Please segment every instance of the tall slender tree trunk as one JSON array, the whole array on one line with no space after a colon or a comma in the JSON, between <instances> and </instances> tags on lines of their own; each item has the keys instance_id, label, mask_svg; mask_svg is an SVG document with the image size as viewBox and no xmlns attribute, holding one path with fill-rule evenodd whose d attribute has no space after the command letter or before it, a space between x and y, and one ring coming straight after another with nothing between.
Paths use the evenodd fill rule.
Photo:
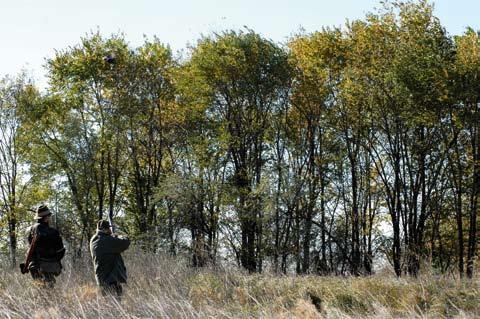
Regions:
<instances>
[{"instance_id":1,"label":"tall slender tree trunk","mask_svg":"<svg viewBox=\"0 0 480 319\"><path fill-rule=\"evenodd\" d=\"M467 277L471 279L473 277L477 243L477 223L478 205L480 189L480 143L478 122L472 130L472 142L473 164L473 174L472 189L470 199L470 219L467 258Z\"/></svg>"},{"instance_id":2,"label":"tall slender tree trunk","mask_svg":"<svg viewBox=\"0 0 480 319\"><path fill-rule=\"evenodd\" d=\"M459 133L455 132L455 138L454 143L456 159L450 158L451 164L450 164L452 175L452 180L455 190L454 194L455 198L455 214L457 227L457 231L458 269L460 277L463 278L464 276L464 251L465 249L464 244L463 221L463 199L462 201L463 193L463 181L462 181L464 172L462 166L460 158L460 153L458 143L458 134Z\"/></svg>"},{"instance_id":3,"label":"tall slender tree trunk","mask_svg":"<svg viewBox=\"0 0 480 319\"><path fill-rule=\"evenodd\" d=\"M8 221L9 231L9 246L10 260L12 269L15 269L16 265L17 237L16 231L17 223L16 215L14 206L10 206L9 209L8 215L9 215Z\"/></svg>"},{"instance_id":4,"label":"tall slender tree trunk","mask_svg":"<svg viewBox=\"0 0 480 319\"><path fill-rule=\"evenodd\" d=\"M395 177L394 185L395 191L395 200L393 210L391 214L393 229L393 261L395 274L400 277L402 273L401 264L401 257L402 253L401 250L400 227L401 205L401 199L400 191L401 193L400 178L400 159L396 158L394 163Z\"/></svg>"},{"instance_id":5,"label":"tall slender tree trunk","mask_svg":"<svg viewBox=\"0 0 480 319\"><path fill-rule=\"evenodd\" d=\"M278 163L277 170L277 187L275 197L275 222L274 220L275 226L274 235L275 239L274 241L273 260L274 272L277 273L279 272L279 264L280 242L280 196L282 176L282 169L280 163Z\"/></svg>"},{"instance_id":6,"label":"tall slender tree trunk","mask_svg":"<svg viewBox=\"0 0 480 319\"><path fill-rule=\"evenodd\" d=\"M352 274L356 276L360 274L360 266L361 262L360 249L360 238L359 229L360 225L358 203L358 178L356 165L357 161L351 157L354 155L350 155L351 174L352 184L352 213L351 224L352 228L351 239L351 268Z\"/></svg>"},{"instance_id":7,"label":"tall slender tree trunk","mask_svg":"<svg viewBox=\"0 0 480 319\"><path fill-rule=\"evenodd\" d=\"M173 205L171 202L167 202L168 223L168 234L169 248L169 252L170 256L175 256L176 254L175 230Z\"/></svg>"},{"instance_id":8,"label":"tall slender tree trunk","mask_svg":"<svg viewBox=\"0 0 480 319\"><path fill-rule=\"evenodd\" d=\"M260 194L254 197L254 202L253 204L255 208L256 214L254 221L255 221L256 252L254 252L255 260L255 265L256 269L260 274L263 270L263 221L264 217L262 196ZM263 150L262 137L261 135L255 144L255 184L258 189L261 184L262 163L263 159L262 156Z\"/></svg>"},{"instance_id":9,"label":"tall slender tree trunk","mask_svg":"<svg viewBox=\"0 0 480 319\"><path fill-rule=\"evenodd\" d=\"M295 259L295 263L296 267L295 269L297 274L301 274L301 265L302 261L301 252L302 254L301 245L301 215L300 217L301 211L298 205L295 209Z\"/></svg>"},{"instance_id":10,"label":"tall slender tree trunk","mask_svg":"<svg viewBox=\"0 0 480 319\"><path fill-rule=\"evenodd\" d=\"M328 273L327 260L327 249L326 232L327 224L326 226L325 195L325 179L323 173L323 169L321 174L320 191L320 205L321 223L322 227L321 228L321 249L320 272L324 274Z\"/></svg>"},{"instance_id":11,"label":"tall slender tree trunk","mask_svg":"<svg viewBox=\"0 0 480 319\"><path fill-rule=\"evenodd\" d=\"M17 216L16 212L17 208L17 196L16 192L17 180L17 163L16 154L14 154L12 160L12 166L10 192L10 202L8 206L8 210L9 240L9 247L10 253L12 270L16 267L16 261L17 239L16 229L17 227ZM15 145L15 142L12 143Z\"/></svg>"},{"instance_id":12,"label":"tall slender tree trunk","mask_svg":"<svg viewBox=\"0 0 480 319\"><path fill-rule=\"evenodd\" d=\"M304 273L308 273L310 266L310 251L311 239L312 219L312 215L311 208L308 208L306 217L305 222L304 234L303 249L303 253L302 268L301 272Z\"/></svg>"},{"instance_id":13,"label":"tall slender tree trunk","mask_svg":"<svg viewBox=\"0 0 480 319\"><path fill-rule=\"evenodd\" d=\"M464 249L463 220L462 199L463 193L462 188L463 187L459 186L456 196L456 213L457 233L458 265L458 269L461 279L464 275Z\"/></svg>"}]
</instances>

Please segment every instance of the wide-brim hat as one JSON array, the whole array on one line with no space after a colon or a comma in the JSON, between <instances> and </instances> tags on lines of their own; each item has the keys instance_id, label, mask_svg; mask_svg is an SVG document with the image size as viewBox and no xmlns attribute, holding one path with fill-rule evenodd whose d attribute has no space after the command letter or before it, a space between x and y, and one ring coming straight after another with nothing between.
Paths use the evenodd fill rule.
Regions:
<instances>
[{"instance_id":1,"label":"wide-brim hat","mask_svg":"<svg viewBox=\"0 0 480 319\"><path fill-rule=\"evenodd\" d=\"M37 208L36 213L35 219L42 219L44 217L52 215L52 213L46 205L42 205Z\"/></svg>"}]
</instances>

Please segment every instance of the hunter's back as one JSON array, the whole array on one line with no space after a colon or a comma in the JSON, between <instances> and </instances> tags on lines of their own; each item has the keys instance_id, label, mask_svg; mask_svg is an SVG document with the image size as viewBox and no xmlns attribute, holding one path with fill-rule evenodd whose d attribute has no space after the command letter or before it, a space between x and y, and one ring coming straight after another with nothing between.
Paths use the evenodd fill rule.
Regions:
<instances>
[{"instance_id":1,"label":"hunter's back","mask_svg":"<svg viewBox=\"0 0 480 319\"><path fill-rule=\"evenodd\" d=\"M130 241L126 238L118 238L102 232L98 232L91 238L90 245L90 249L94 265L96 279L99 284L109 284L113 282L126 282L127 276L126 270L121 253L129 247Z\"/></svg>"}]
</instances>

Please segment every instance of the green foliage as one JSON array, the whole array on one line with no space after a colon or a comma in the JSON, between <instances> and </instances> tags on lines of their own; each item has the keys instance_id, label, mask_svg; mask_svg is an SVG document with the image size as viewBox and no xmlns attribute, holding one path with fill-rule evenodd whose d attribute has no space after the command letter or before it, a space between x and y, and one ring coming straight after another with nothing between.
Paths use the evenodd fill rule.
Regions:
<instances>
[{"instance_id":1,"label":"green foliage","mask_svg":"<svg viewBox=\"0 0 480 319\"><path fill-rule=\"evenodd\" d=\"M340 28L328 28L312 33L295 35L284 47L251 30L228 30L200 38L184 58L176 56L159 38L148 39L139 47L133 49L121 33L106 37L95 31L85 35L77 45L58 50L46 63L50 86L42 93L23 75L0 83L0 128L14 128L14 133L2 135L2 143L14 136L12 149L19 168L16 182L8 183L10 167L8 147L0 149L1 225L18 224L32 217L26 210L41 202L54 203L61 214L58 222L75 248L80 250L95 228L96 219L110 217L143 248L175 254L186 250L198 266L227 257L253 272L272 267L275 271L307 273L370 273L368 262L380 256L394 261L397 276L407 272L416 275L421 263L447 272L464 259L461 244L469 239L468 252L470 264L474 262L478 207L478 139L480 75L480 33L468 28L463 36L449 37L428 1L386 2L379 9ZM347 292L337 292L329 300L340 312L368 314L375 305ZM260 291L265 288L246 283L235 291L227 291L218 281L212 284L211 300L237 295L245 299L243 306L261 301ZM409 300L423 311L431 311L421 305L434 303L428 295ZM394 286L384 302L392 303L395 293L406 298L401 287ZM286 297L285 308L299 306L296 292Z\"/></svg>"}]
</instances>

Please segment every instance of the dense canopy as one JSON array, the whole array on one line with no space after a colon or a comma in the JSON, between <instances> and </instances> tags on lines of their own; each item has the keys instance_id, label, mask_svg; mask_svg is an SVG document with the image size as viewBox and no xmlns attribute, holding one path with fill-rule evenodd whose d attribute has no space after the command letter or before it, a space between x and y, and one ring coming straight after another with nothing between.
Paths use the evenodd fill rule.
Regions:
<instances>
[{"instance_id":1,"label":"dense canopy","mask_svg":"<svg viewBox=\"0 0 480 319\"><path fill-rule=\"evenodd\" d=\"M382 267L392 267L398 277L404 274L416 276L423 268L472 276L476 268L480 175L480 33L470 29L460 36L449 36L427 1L388 4L361 20L351 21L344 26L294 36L284 45L271 41L251 30L229 30L203 37L182 56L177 56L159 39L146 40L142 46L133 49L122 35L87 34L76 46L59 49L46 65L49 85L45 91L38 90L25 74L0 81L0 223L0 251L15 267L21 235L32 219L31 209L44 202L56 212L55 222L75 256L83 253L99 218L111 218L119 231L128 233L138 249L188 255L194 267L215 263L234 263L252 272L264 271L327 274L370 274Z\"/></svg>"}]
</instances>

